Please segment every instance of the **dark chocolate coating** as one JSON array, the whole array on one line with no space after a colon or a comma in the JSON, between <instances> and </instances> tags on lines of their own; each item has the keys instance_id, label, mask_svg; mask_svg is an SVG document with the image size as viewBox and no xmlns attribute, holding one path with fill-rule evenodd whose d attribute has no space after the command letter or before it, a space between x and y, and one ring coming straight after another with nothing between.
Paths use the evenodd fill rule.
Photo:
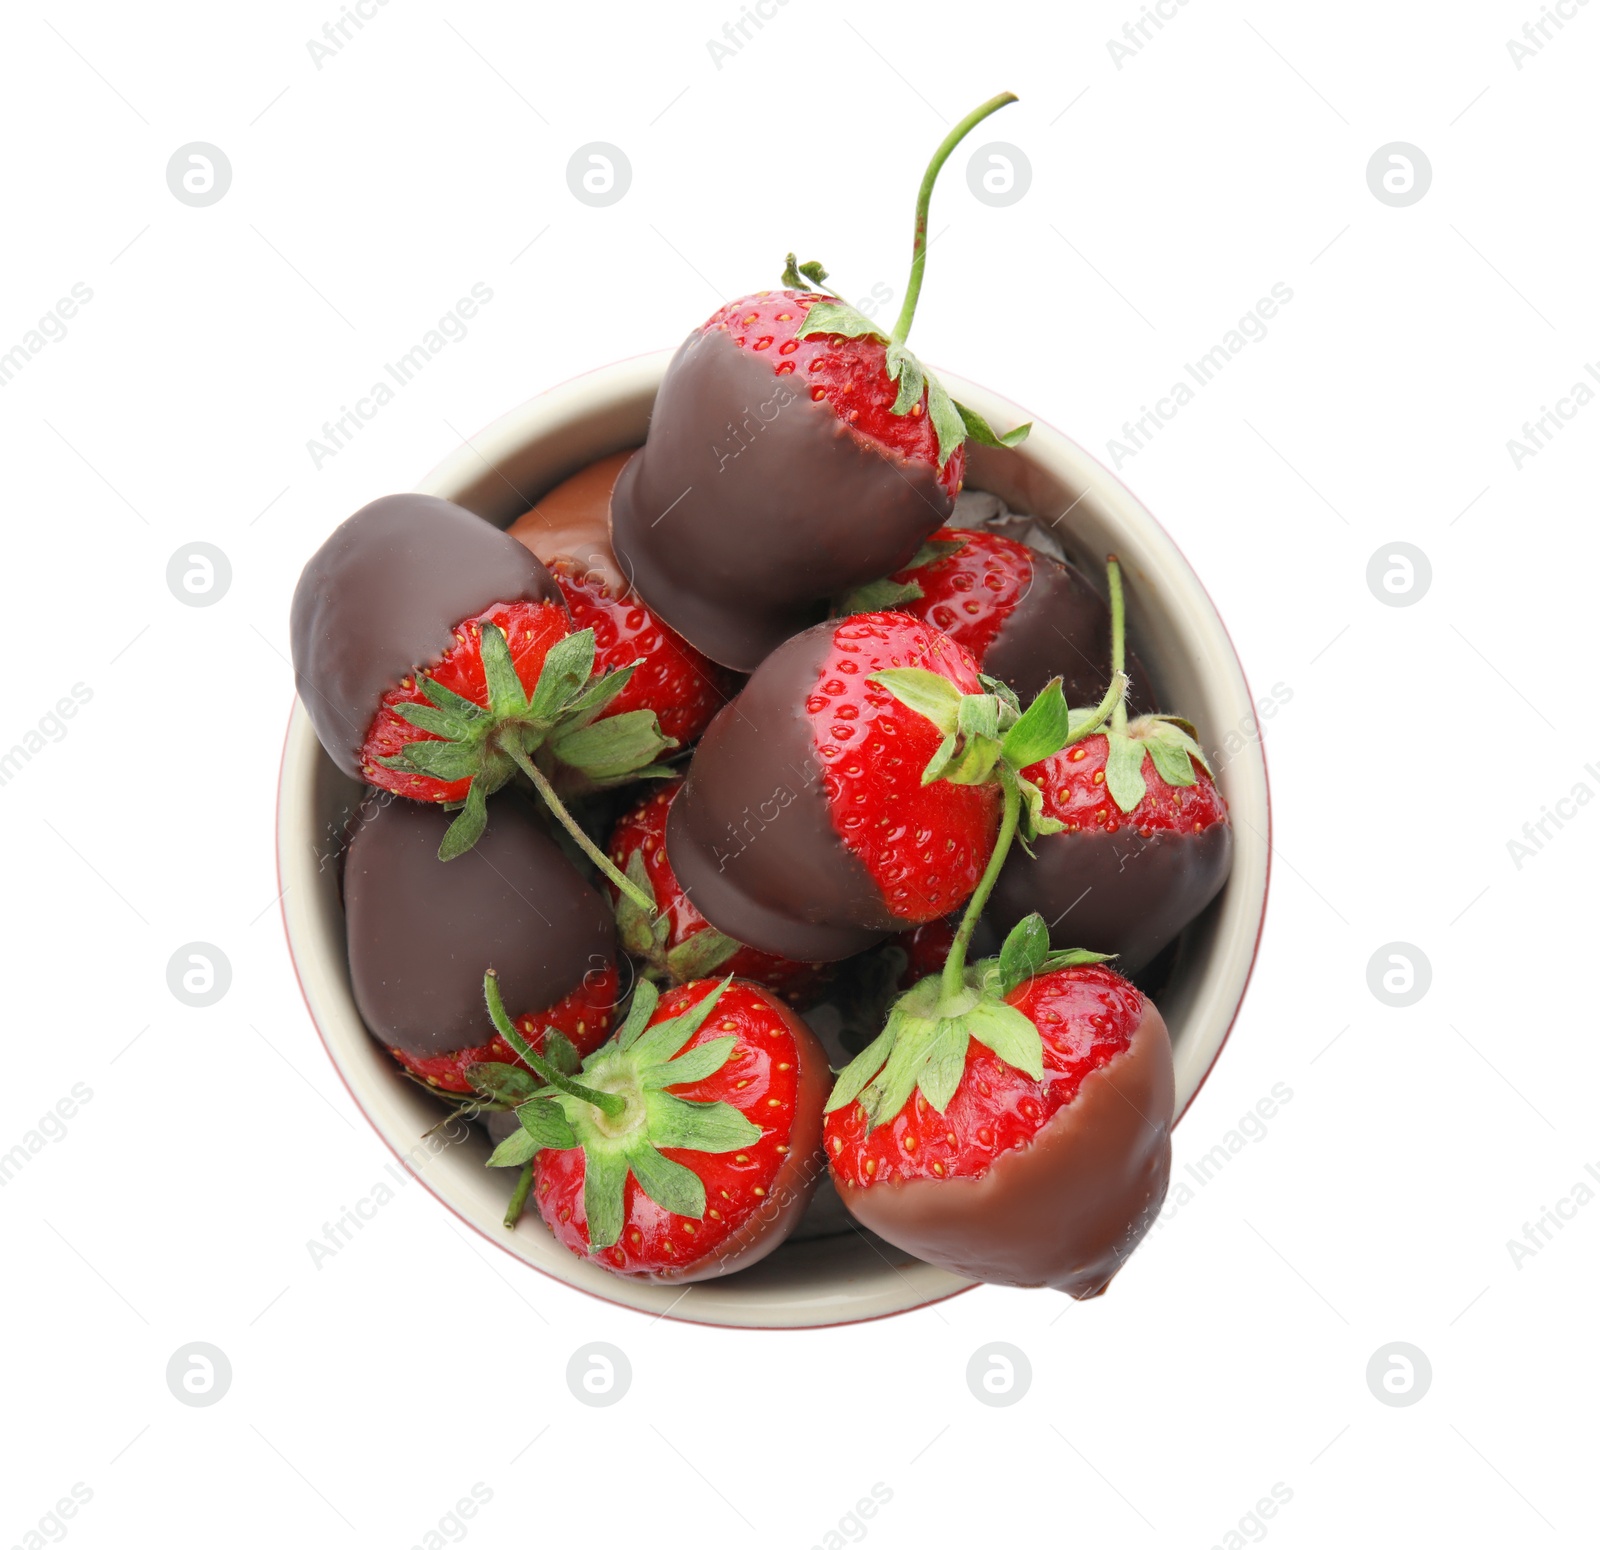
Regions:
<instances>
[{"instance_id":1,"label":"dark chocolate coating","mask_svg":"<svg viewBox=\"0 0 1600 1550\"><path fill-rule=\"evenodd\" d=\"M1026 706L1054 676L1061 676L1067 703L1074 708L1098 705L1110 682L1110 611L1086 576L1074 566L1031 550L1032 579L1029 587L1010 612L984 656L982 671L1011 685ZM1128 661L1130 711L1135 715L1155 707L1144 667L1130 653Z\"/></svg>"},{"instance_id":2,"label":"dark chocolate coating","mask_svg":"<svg viewBox=\"0 0 1600 1550\"><path fill-rule=\"evenodd\" d=\"M409 493L382 497L359 510L336 529L306 565L297 584L291 611L291 643L297 690L325 750L346 775L360 776L359 751L385 692L451 649L453 628L498 603L548 600L564 607L559 589L542 563L525 546L466 509L436 497Z\"/></svg>"},{"instance_id":3,"label":"dark chocolate coating","mask_svg":"<svg viewBox=\"0 0 1600 1550\"><path fill-rule=\"evenodd\" d=\"M1079 947L1118 955L1113 967L1125 976L1143 968L1215 897L1226 881L1231 862L1231 825L1220 821L1197 833L1153 832L1147 839L1129 827L1112 834L1099 831L1059 832L1033 840L1034 859L1015 846L1002 867L987 913L1002 936L1027 914L1038 911L1048 925L1053 948Z\"/></svg>"},{"instance_id":4,"label":"dark chocolate coating","mask_svg":"<svg viewBox=\"0 0 1600 1550\"><path fill-rule=\"evenodd\" d=\"M454 815L435 805L394 798L369 804L352 838L345 864L344 895L349 960L355 1001L367 1026L383 1044L423 1058L487 1044L495 1035L484 1001L483 978L491 967L498 973L507 1010L513 1018L542 1011L577 989L590 970L602 970L617 959L613 918L606 900L578 873L520 795L507 791L490 798L488 828L472 850L447 863L437 860L439 844Z\"/></svg>"},{"instance_id":5,"label":"dark chocolate coating","mask_svg":"<svg viewBox=\"0 0 1600 1550\"><path fill-rule=\"evenodd\" d=\"M981 1178L890 1180L862 1188L834 1177L843 1201L863 1226L918 1258L972 1279L1020 1287L1053 1287L1080 1299L1100 1295L1154 1222L1169 1186L1175 1085L1170 1040L1160 1012L1149 1001L1127 1049L1085 1077L1074 1099L1059 1110L1025 1148L1003 1152Z\"/></svg>"},{"instance_id":6,"label":"dark chocolate coating","mask_svg":"<svg viewBox=\"0 0 1600 1550\"><path fill-rule=\"evenodd\" d=\"M821 616L826 600L905 566L924 539L948 518L954 505L929 464L899 457L851 432L826 401L812 400L805 382L775 374L770 358L743 350L721 329L692 333L672 359L656 399L645 447L623 469L611 497L612 540L619 564L650 608L713 661L748 673L780 643Z\"/></svg>"},{"instance_id":7,"label":"dark chocolate coating","mask_svg":"<svg viewBox=\"0 0 1600 1550\"><path fill-rule=\"evenodd\" d=\"M832 822L823 785L823 770L804 705L833 642L834 623L814 626L782 644L762 663L740 694L717 714L694 753L684 785L672 803L666 833L668 859L683 888L712 925L752 947L800 962L832 962L864 950L907 924L893 915L865 865L847 847Z\"/></svg>"},{"instance_id":8,"label":"dark chocolate coating","mask_svg":"<svg viewBox=\"0 0 1600 1550\"><path fill-rule=\"evenodd\" d=\"M507 529L509 535L524 543L547 567L565 559L591 575L615 595L620 597L628 590L611 548L609 522L610 495L620 470L633 455L632 448L597 460L552 489Z\"/></svg>"}]
</instances>

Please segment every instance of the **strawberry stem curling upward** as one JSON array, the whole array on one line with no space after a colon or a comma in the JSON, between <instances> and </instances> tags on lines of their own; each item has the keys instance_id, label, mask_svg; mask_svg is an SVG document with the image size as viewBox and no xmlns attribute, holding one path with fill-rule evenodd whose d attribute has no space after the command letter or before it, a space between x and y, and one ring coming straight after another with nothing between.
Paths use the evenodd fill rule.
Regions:
<instances>
[{"instance_id":1,"label":"strawberry stem curling upward","mask_svg":"<svg viewBox=\"0 0 1600 1550\"><path fill-rule=\"evenodd\" d=\"M1044 1052L1037 1027L1003 999L1024 980L1054 969L1103 961L1107 955L1074 950L1051 953L1043 918L1031 914L1009 934L999 957L968 966L965 954L1015 838L1050 832L1061 826L1044 815L1042 793L1020 771L1104 727L1124 700L1126 673L1116 672L1102 702L1092 711L1069 712L1057 678L1022 712L1008 687L985 676L986 695L964 695L945 679L918 669L890 669L873 677L947 733L923 774L924 783L940 778L973 785L997 779L1003 794L1002 822L988 864L968 904L942 970L919 981L893 1005L882 1032L840 1072L826 1108L829 1113L859 1100L870 1128L890 1120L916 1091L942 1114L959 1085L970 1040L976 1038L1006 1062L1040 1080Z\"/></svg>"},{"instance_id":2,"label":"strawberry stem curling upward","mask_svg":"<svg viewBox=\"0 0 1600 1550\"><path fill-rule=\"evenodd\" d=\"M886 334L859 310L829 296L810 302L805 321L794 337L802 339L817 335L873 338L885 346L884 369L898 390L890 412L902 416L922 413L924 402L937 439L939 470L968 438L990 447L1013 447L1027 436L1032 422L1003 433L995 432L980 413L954 400L940 381L905 345L920 295L926 263L928 212L934 185L943 166L960 141L981 121L1018 98L1010 91L996 95L963 118L943 140L925 170L917 198L911 268L904 303L891 333ZM785 284L802 291L813 289L807 279L820 283L827 273L816 261L797 266L791 253L783 277Z\"/></svg>"}]
</instances>

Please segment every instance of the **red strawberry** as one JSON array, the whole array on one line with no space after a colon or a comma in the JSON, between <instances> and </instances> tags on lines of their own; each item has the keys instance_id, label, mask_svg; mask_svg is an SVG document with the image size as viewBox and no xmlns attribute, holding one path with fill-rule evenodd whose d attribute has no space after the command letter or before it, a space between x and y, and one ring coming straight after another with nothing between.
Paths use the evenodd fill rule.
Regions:
<instances>
[{"instance_id":1,"label":"red strawberry","mask_svg":"<svg viewBox=\"0 0 1600 1550\"><path fill-rule=\"evenodd\" d=\"M1145 966L1215 897L1225 883L1231 862L1231 832L1226 803L1217 787L1191 725L1171 716L1144 716L1130 722L1120 706L1107 732L1090 736L1023 771L1042 794L1043 829L1030 854L1019 852L1008 857L991 901L992 918L1002 932L1036 910L1044 916L1057 946L1071 941L1118 956L1119 967L1132 974ZM1113 597L1113 660L1121 663L1123 626L1120 566L1109 562Z\"/></svg>"},{"instance_id":2,"label":"red strawberry","mask_svg":"<svg viewBox=\"0 0 1600 1550\"><path fill-rule=\"evenodd\" d=\"M359 812L344 859L343 896L351 987L367 1028L409 1072L436 1088L463 1094L473 1090L470 1068L480 1062L519 1062L511 1047L496 1033L484 1039L481 973L492 964L498 968L527 1042L542 1050L548 1029L555 1028L581 1053L595 1048L609 1033L618 984L614 928L606 903L550 838L530 803L508 791L493 798L485 833L474 849L452 863L440 862L438 850L451 818L437 807L375 797Z\"/></svg>"},{"instance_id":3,"label":"red strawberry","mask_svg":"<svg viewBox=\"0 0 1600 1550\"><path fill-rule=\"evenodd\" d=\"M798 1223L821 1171L821 1110L827 1082L826 1057L805 1024L767 990L745 982L707 980L658 994L642 981L617 1036L567 1074L532 1056L549 1084L517 1104L522 1130L497 1147L490 1164L530 1168L536 1205L551 1233L574 1253L620 1275L662 1282L688 1282L719 1276L753 1263L777 1247ZM509 1028L492 976L487 987L492 1019L515 1046L519 1037Z\"/></svg>"},{"instance_id":4,"label":"red strawberry","mask_svg":"<svg viewBox=\"0 0 1600 1550\"><path fill-rule=\"evenodd\" d=\"M841 606L848 612L893 608L924 620L968 649L984 672L1005 682L1026 702L1040 692L1051 678L1060 676L1069 705L1097 699L1109 677L1109 610L1086 576L1075 567L993 528L947 526L935 532L907 567L850 595ZM1142 667L1130 662L1130 703L1141 704L1149 699ZM1006 516L1003 521L1014 530L1026 530L1029 519Z\"/></svg>"},{"instance_id":5,"label":"red strawberry","mask_svg":"<svg viewBox=\"0 0 1600 1550\"><path fill-rule=\"evenodd\" d=\"M720 712L696 751L685 786L670 813L667 844L673 870L706 918L719 929L764 951L800 961L833 961L866 948L888 933L946 915L972 892L997 828L1000 802L993 786L921 779L942 745L940 729L873 676L889 669L916 669L941 681L953 705L983 692L972 658L939 633L904 615L884 612L823 624L790 639L762 664L736 700Z\"/></svg>"},{"instance_id":6,"label":"red strawberry","mask_svg":"<svg viewBox=\"0 0 1600 1550\"><path fill-rule=\"evenodd\" d=\"M597 671L602 673L637 663L629 683L607 709L608 716L641 708L656 712L663 734L684 748L695 742L732 689L731 675L692 647L645 606L618 569L609 539L609 512L612 487L629 451L604 457L558 485L507 529L551 569L577 627L595 630Z\"/></svg>"},{"instance_id":7,"label":"red strawberry","mask_svg":"<svg viewBox=\"0 0 1600 1550\"><path fill-rule=\"evenodd\" d=\"M629 668L592 678L596 641L593 630L573 631L559 588L546 568L524 546L464 509L432 497L401 494L373 502L340 525L306 566L296 588L291 621L297 685L324 746L346 772L415 799L463 805L440 850L445 861L470 849L484 829L488 798L519 770L602 872L611 865L566 812L541 765L577 770L590 785L607 785L650 770L655 755L672 745L647 709L615 713L613 702L628 686Z\"/></svg>"},{"instance_id":8,"label":"red strawberry","mask_svg":"<svg viewBox=\"0 0 1600 1550\"><path fill-rule=\"evenodd\" d=\"M684 749L697 741L717 710L728 700L735 677L708 659L659 619L634 595L618 596L601 578L568 560L557 560L551 568L576 627L593 629L596 645L595 672L602 674L633 666L632 676L603 715L609 717L634 712L654 712L663 736Z\"/></svg>"},{"instance_id":9,"label":"red strawberry","mask_svg":"<svg viewBox=\"0 0 1600 1550\"><path fill-rule=\"evenodd\" d=\"M898 458L928 466L951 501L961 489L966 452L959 439L942 458L938 435L927 409L926 388L908 408L895 411L899 385L888 375L888 339L876 331L854 334L821 331L821 324L851 310L838 297L804 288L757 292L727 304L706 320L699 332L724 332L738 348L767 360L775 377L793 376L796 388L815 402L826 402L853 433L896 454ZM822 308L815 332L809 314L814 306Z\"/></svg>"},{"instance_id":10,"label":"red strawberry","mask_svg":"<svg viewBox=\"0 0 1600 1550\"><path fill-rule=\"evenodd\" d=\"M796 962L751 948L711 927L679 884L666 855L665 838L668 814L683 782L663 782L618 820L607 847L614 865L654 900L655 914L644 911L612 887L621 944L658 983L680 984L718 972L762 984L796 1007L810 1005L832 976L829 965Z\"/></svg>"},{"instance_id":11,"label":"red strawberry","mask_svg":"<svg viewBox=\"0 0 1600 1550\"><path fill-rule=\"evenodd\" d=\"M1043 923L1033 920L1037 972L1005 972L1006 956L968 971L967 1010L942 1018L938 979L929 980L902 1000L884 1036L841 1074L825 1125L825 1143L834 1181L846 1206L862 1224L909 1253L965 1276L1016 1286L1052 1286L1078 1297L1098 1296L1152 1224L1168 1183L1175 1084L1169 1039L1160 1013L1133 985L1103 966L1050 966L1077 955L1043 956Z\"/></svg>"},{"instance_id":12,"label":"red strawberry","mask_svg":"<svg viewBox=\"0 0 1600 1550\"><path fill-rule=\"evenodd\" d=\"M985 104L956 126L937 149L918 193L911 273L902 310L891 328L813 287L827 278L820 264L789 261L781 291L756 293L728 304L690 335L674 357L657 394L646 444L620 474L611 501L612 536L620 565L651 608L712 660L748 672L782 641L819 617L828 601L910 562L922 539L950 514L965 464L965 440L1012 446L1028 427L998 437L978 414L958 404L906 346L924 274L929 203L937 173L962 137L977 123L1015 98L1007 92Z\"/></svg>"}]
</instances>

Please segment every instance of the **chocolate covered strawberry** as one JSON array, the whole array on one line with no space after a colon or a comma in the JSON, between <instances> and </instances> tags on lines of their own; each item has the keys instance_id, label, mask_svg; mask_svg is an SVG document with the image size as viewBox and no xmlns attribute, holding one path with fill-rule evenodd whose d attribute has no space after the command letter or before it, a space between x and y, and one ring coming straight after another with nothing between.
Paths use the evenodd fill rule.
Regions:
<instances>
[{"instance_id":1,"label":"chocolate covered strawberry","mask_svg":"<svg viewBox=\"0 0 1600 1550\"><path fill-rule=\"evenodd\" d=\"M561 805L543 766L574 769L592 784L605 785L649 771L657 754L672 746L647 709L607 715L632 675L627 666L594 678L594 631L574 631L560 589L529 549L461 507L426 495L396 495L374 501L341 524L306 565L293 598L291 629L297 686L324 747L345 772L412 799L460 807L440 850L444 860L468 850L483 830L488 797L520 771L602 872L610 865Z\"/></svg>"},{"instance_id":2,"label":"chocolate covered strawberry","mask_svg":"<svg viewBox=\"0 0 1600 1550\"><path fill-rule=\"evenodd\" d=\"M632 676L606 710L607 717L638 710L654 711L663 735L684 748L694 743L732 690L732 675L691 646L650 610L621 574L611 549L609 534L610 494L618 472L631 453L623 452L603 458L558 485L507 530L549 567L577 629L593 629L596 644L595 671L601 673L632 666Z\"/></svg>"},{"instance_id":3,"label":"chocolate covered strawberry","mask_svg":"<svg viewBox=\"0 0 1600 1550\"><path fill-rule=\"evenodd\" d=\"M660 984L681 984L716 973L728 974L764 985L797 1007L809 1005L826 985L832 973L827 965L796 962L754 949L712 927L685 892L673 872L664 847L668 815L683 782L661 782L617 821L607 846L612 863L653 900L654 910L644 910L613 887L620 943L646 974Z\"/></svg>"},{"instance_id":4,"label":"chocolate covered strawberry","mask_svg":"<svg viewBox=\"0 0 1600 1550\"><path fill-rule=\"evenodd\" d=\"M1003 931L1037 910L1049 924L1052 943L1077 944L1118 956L1118 967L1132 974L1147 965L1222 890L1231 864L1231 828L1225 803L1190 724L1175 717L1150 715L1131 719L1120 705L1105 732L1087 737L1023 772L1039 790L1048 830L1031 848L1008 857L989 906L996 927ZM1121 668L1125 629L1121 569L1113 558L1108 564L1112 598L1112 661Z\"/></svg>"},{"instance_id":5,"label":"chocolate covered strawberry","mask_svg":"<svg viewBox=\"0 0 1600 1550\"><path fill-rule=\"evenodd\" d=\"M974 125L1015 98L1009 92L989 101L956 126L934 154L918 194L910 280L899 319L887 330L834 296L812 289L827 277L820 265L788 263L783 290L749 295L719 310L679 348L657 394L646 445L624 468L612 496L612 537L619 562L650 607L711 659L742 671L752 670L776 645L823 614L826 600L908 564L927 535L949 516L962 476L965 438L1013 445L1027 427L998 438L977 414L960 406L905 346L925 271L929 201L937 174L955 146Z\"/></svg>"},{"instance_id":6,"label":"chocolate covered strawberry","mask_svg":"<svg viewBox=\"0 0 1600 1550\"><path fill-rule=\"evenodd\" d=\"M770 655L702 739L669 817L666 850L676 876L712 925L764 951L803 961L833 961L864 950L887 935L946 915L963 905L977 883L1001 817L1000 767L1015 770L1066 743L1068 711L1056 684L1024 716L1006 687L981 679L968 652L920 621L889 611L823 623L792 638Z\"/></svg>"},{"instance_id":7,"label":"chocolate covered strawberry","mask_svg":"<svg viewBox=\"0 0 1600 1550\"><path fill-rule=\"evenodd\" d=\"M1109 608L1079 569L1012 536L985 528L947 526L934 533L909 566L850 595L842 605L845 612L894 608L926 621L965 647L986 673L1008 684L1024 701L1033 698L1051 678L1060 677L1069 704L1089 703L1098 698L1110 676ZM1145 696L1142 671L1130 665L1130 699L1138 704Z\"/></svg>"},{"instance_id":8,"label":"chocolate covered strawberry","mask_svg":"<svg viewBox=\"0 0 1600 1550\"><path fill-rule=\"evenodd\" d=\"M409 1072L440 1090L462 1093L474 1090L469 1071L478 1062L517 1063L513 1048L483 1023L482 974L496 967L525 1040L542 1050L548 1029L555 1028L580 1052L590 1052L609 1034L618 990L615 936L608 905L549 837L529 802L509 791L490 802L486 829L474 850L447 864L437 856L450 816L436 807L376 797L359 813L344 861L343 894L352 992L366 1026Z\"/></svg>"},{"instance_id":9,"label":"chocolate covered strawberry","mask_svg":"<svg viewBox=\"0 0 1600 1550\"><path fill-rule=\"evenodd\" d=\"M1175 1079L1169 1037L1158 1010L1137 988L1086 953L1049 953L1043 922L1032 916L1008 939L998 959L965 967L955 954L949 974L927 978L899 1002L880 1038L844 1070L829 1100L824 1143L840 1198L860 1223L917 1258L974 1279L1022 1287L1050 1286L1082 1299L1100 1294L1154 1221L1167 1191Z\"/></svg>"},{"instance_id":10,"label":"chocolate covered strawberry","mask_svg":"<svg viewBox=\"0 0 1600 1550\"><path fill-rule=\"evenodd\" d=\"M555 1237L575 1254L619 1275L661 1282L694 1282L740 1270L772 1252L797 1225L821 1171L821 1113L828 1082L827 1059L806 1025L772 993L747 982L701 980L657 996L654 986L643 980L615 1037L568 1072L530 1051L521 1052L547 1083L517 1103L522 1130L499 1145L489 1161L495 1166L522 1166L538 1211ZM492 975L485 984L491 1019L506 1041L518 1045Z\"/></svg>"}]
</instances>

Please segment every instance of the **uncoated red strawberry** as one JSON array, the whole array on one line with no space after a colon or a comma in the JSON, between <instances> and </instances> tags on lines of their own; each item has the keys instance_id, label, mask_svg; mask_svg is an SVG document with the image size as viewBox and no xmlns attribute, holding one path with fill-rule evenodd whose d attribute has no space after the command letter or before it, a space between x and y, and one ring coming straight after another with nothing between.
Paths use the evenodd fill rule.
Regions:
<instances>
[{"instance_id":1,"label":"uncoated red strawberry","mask_svg":"<svg viewBox=\"0 0 1600 1550\"><path fill-rule=\"evenodd\" d=\"M825 1056L804 1022L769 992L748 982L701 980L658 996L649 982L642 982L618 1034L569 1076L546 1069L549 1087L518 1105L522 1131L501 1144L491 1159L493 1166L533 1165L533 1201L551 1232L574 1253L620 1275L665 1282L695 1282L742 1268L769 1254L797 1225L821 1171L821 1109L828 1078Z\"/></svg>"}]
</instances>

